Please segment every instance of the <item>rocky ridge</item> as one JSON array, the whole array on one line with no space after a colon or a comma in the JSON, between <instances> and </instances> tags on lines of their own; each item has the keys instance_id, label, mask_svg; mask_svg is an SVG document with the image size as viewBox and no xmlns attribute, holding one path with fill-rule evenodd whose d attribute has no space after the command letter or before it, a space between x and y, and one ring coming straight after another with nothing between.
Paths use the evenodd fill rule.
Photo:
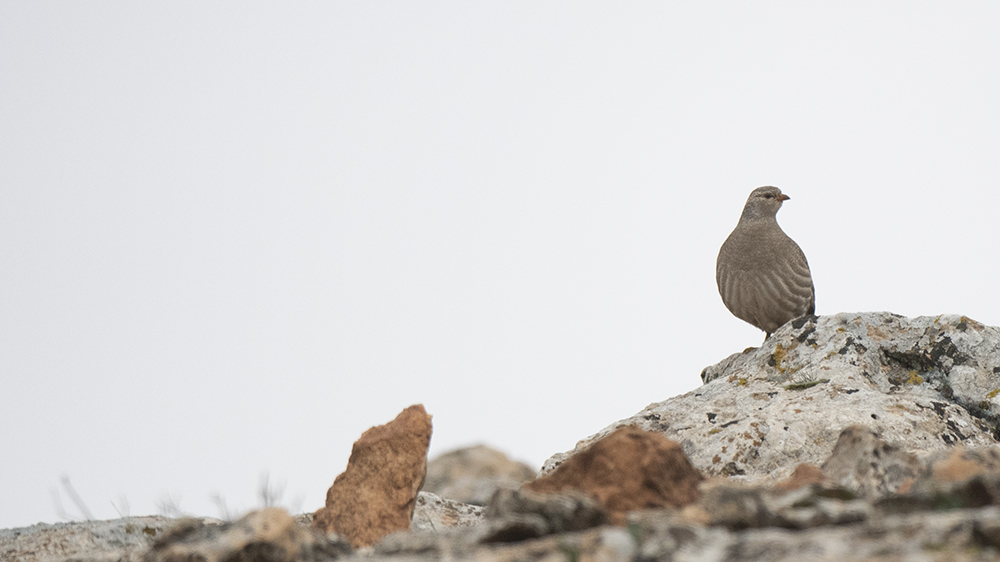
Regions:
<instances>
[{"instance_id":1,"label":"rocky ridge","mask_svg":"<svg viewBox=\"0 0 1000 562\"><path fill-rule=\"evenodd\" d=\"M171 562L176 560L409 562L420 560L717 561L883 560L1000 561L1000 448L995 439L1000 413L1000 330L960 316L905 318L885 312L798 318L780 329L759 348L733 355L703 371L703 387L656 404L580 442L574 450L551 457L538 480L520 487L500 486L483 508L422 492L411 502L401 495L395 502L413 513L409 529L388 534L370 546L352 549L342 537L309 525L309 515L293 521L279 510L254 512L235 522L200 520L163 524L117 545L106 536L76 541L100 547L73 551L59 547L59 532L86 533L72 524L0 531L0 559L13 561L108 560ZM418 458L396 459L403 466L421 466ZM88 523L119 529L120 522ZM680 470L660 481L655 476Z\"/></svg>"},{"instance_id":2,"label":"rocky ridge","mask_svg":"<svg viewBox=\"0 0 1000 562\"><path fill-rule=\"evenodd\" d=\"M1000 408L1000 330L957 315L910 318L884 312L802 317L783 326L760 347L737 353L704 370L701 375L706 384L693 391L647 406L644 410L579 442L573 451L552 456L542 467L545 474L565 460L621 426L634 426L663 435L680 443L693 464L707 475L726 476L751 480L762 477L787 478L798 463L823 463L844 428L856 423L871 427L888 442L919 455L957 444L976 446L995 444Z\"/></svg>"}]
</instances>

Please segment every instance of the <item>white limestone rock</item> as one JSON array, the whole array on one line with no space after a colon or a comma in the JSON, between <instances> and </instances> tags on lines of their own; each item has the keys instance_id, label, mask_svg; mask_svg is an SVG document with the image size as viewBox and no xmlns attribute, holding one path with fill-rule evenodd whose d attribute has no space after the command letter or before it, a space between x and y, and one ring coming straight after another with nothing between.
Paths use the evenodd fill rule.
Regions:
<instances>
[{"instance_id":1,"label":"white limestone rock","mask_svg":"<svg viewBox=\"0 0 1000 562\"><path fill-rule=\"evenodd\" d=\"M176 524L176 520L160 516L130 517L116 520L71 522L51 524L40 523L29 527L0 530L0 560L7 562L62 562L69 560L84 562L139 562L152 544ZM218 520L205 519L206 522L218 522Z\"/></svg>"},{"instance_id":2,"label":"white limestone rock","mask_svg":"<svg viewBox=\"0 0 1000 562\"><path fill-rule=\"evenodd\" d=\"M477 525L482 520L484 507L466 504L457 501L444 498L430 492L418 492L411 528L412 532L435 532L454 527L465 527Z\"/></svg>"},{"instance_id":3,"label":"white limestone rock","mask_svg":"<svg viewBox=\"0 0 1000 562\"><path fill-rule=\"evenodd\" d=\"M995 444L1000 408L1000 330L957 315L907 318L883 311L800 318L783 326L759 348L736 354L702 371L706 384L694 391L646 407L643 411L579 442L573 451L552 456L541 471L547 473L569 456L623 425L634 425L678 441L694 465L708 475L732 476L744 479L786 478L800 462L821 464L829 457L842 429L855 423L871 427L889 444L920 455L959 443L970 446Z\"/></svg>"}]
</instances>

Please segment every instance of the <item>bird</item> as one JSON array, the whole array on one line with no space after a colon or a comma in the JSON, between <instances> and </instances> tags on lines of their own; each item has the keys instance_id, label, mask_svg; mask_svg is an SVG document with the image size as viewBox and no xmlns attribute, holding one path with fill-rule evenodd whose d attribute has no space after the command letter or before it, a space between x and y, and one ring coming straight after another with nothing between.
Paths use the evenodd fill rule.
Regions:
<instances>
[{"instance_id":1,"label":"bird","mask_svg":"<svg viewBox=\"0 0 1000 562\"><path fill-rule=\"evenodd\" d=\"M749 196L737 225L721 247L717 258L716 279L719 292L724 304L733 315L765 332L765 341L780 327L790 320L815 313L815 291L808 262L801 248L781 229L776 220L776 213L790 197L774 186L764 186L753 190Z\"/></svg>"}]
</instances>

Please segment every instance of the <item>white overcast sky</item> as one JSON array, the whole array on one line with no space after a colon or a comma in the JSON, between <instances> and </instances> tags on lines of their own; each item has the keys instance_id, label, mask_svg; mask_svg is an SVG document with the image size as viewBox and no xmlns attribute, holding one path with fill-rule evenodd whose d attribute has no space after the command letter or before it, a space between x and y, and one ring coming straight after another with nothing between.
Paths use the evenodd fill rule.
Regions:
<instances>
[{"instance_id":1,"label":"white overcast sky","mask_svg":"<svg viewBox=\"0 0 1000 562\"><path fill-rule=\"evenodd\" d=\"M316 510L361 432L420 402L435 417L431 454L482 441L534 465L646 405L697 388L701 369L762 340L764 334L729 315L714 286L714 259L753 187L775 184L792 196L778 215L780 224L803 248L813 270L819 315L882 309L910 316L957 313L1000 326L1000 3L990 2L180 2L1 2L0 25L0 528L60 521L51 495L66 475L96 518L156 513L164 500L193 515L220 515L211 497L221 495L233 511L255 507L261 473L283 487L286 506ZM79 515L62 490L65 511Z\"/></svg>"}]
</instances>

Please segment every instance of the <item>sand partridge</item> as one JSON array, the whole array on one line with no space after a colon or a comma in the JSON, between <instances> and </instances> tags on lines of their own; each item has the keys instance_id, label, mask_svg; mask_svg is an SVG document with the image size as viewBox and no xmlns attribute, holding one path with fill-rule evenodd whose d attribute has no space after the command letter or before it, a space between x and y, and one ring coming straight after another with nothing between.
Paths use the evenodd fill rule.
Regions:
<instances>
[{"instance_id":1,"label":"sand partridge","mask_svg":"<svg viewBox=\"0 0 1000 562\"><path fill-rule=\"evenodd\" d=\"M764 186L751 192L736 227L721 247L717 260L716 275L719 292L726 307L737 317L764 331L767 338L786 322L815 311L815 295L809 267L805 255L797 244L782 231L776 220L776 214L784 201L791 199L776 187Z\"/></svg>"}]
</instances>

